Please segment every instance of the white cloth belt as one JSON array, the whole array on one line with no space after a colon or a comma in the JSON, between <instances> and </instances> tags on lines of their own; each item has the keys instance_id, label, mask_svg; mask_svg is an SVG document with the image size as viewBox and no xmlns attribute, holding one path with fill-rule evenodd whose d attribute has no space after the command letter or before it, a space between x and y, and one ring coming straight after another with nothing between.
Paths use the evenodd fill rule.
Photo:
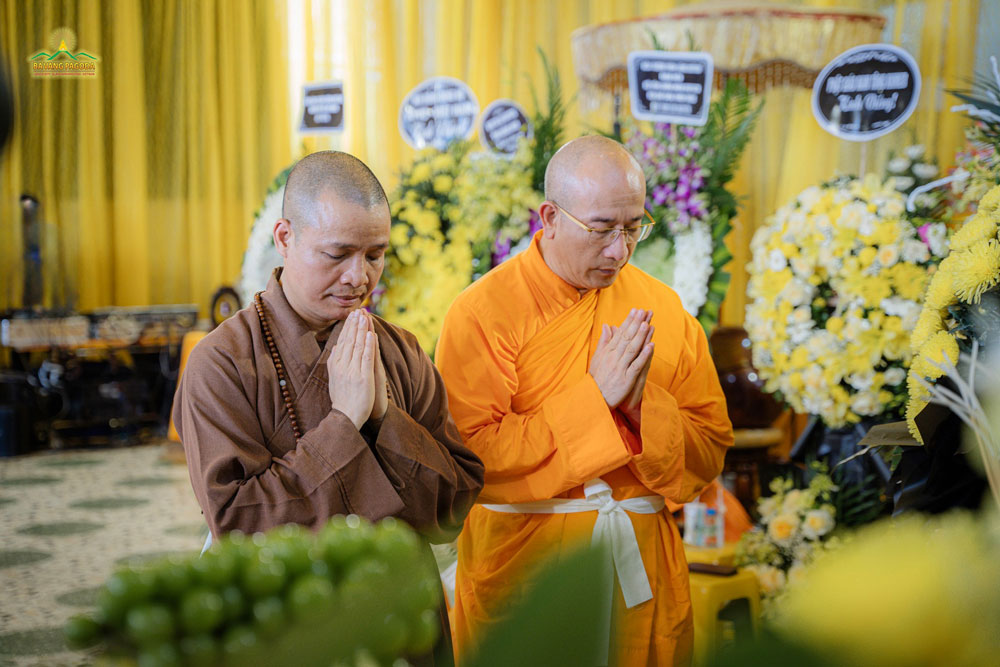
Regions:
<instances>
[{"instance_id":1,"label":"white cloth belt","mask_svg":"<svg viewBox=\"0 0 1000 667\"><path fill-rule=\"evenodd\" d=\"M648 496L617 500L612 497L612 489L604 480L597 478L587 482L584 486L585 499L564 499L560 498L513 504L482 504L484 508L495 512L529 514L559 514L597 511L598 515L592 534L592 545L608 544L627 609L652 599L653 595L640 552L633 525L626 512L641 514L656 514L665 508L665 502L662 496ZM611 602L613 590L613 579L610 566L607 570L604 617L610 640ZM607 645L604 649L603 664L607 664Z\"/></svg>"}]
</instances>

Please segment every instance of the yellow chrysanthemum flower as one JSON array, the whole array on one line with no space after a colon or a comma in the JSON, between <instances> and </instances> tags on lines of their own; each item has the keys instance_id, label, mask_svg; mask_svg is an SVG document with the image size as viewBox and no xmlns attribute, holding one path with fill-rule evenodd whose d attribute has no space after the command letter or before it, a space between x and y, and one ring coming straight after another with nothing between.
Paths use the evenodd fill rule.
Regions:
<instances>
[{"instance_id":1,"label":"yellow chrysanthemum flower","mask_svg":"<svg viewBox=\"0 0 1000 667\"><path fill-rule=\"evenodd\" d=\"M921 347L919 352L920 358L937 366L941 366L949 363L953 365L957 364L959 354L959 350L957 342L951 334L945 331L941 331L931 336Z\"/></svg>"},{"instance_id":2,"label":"yellow chrysanthemum flower","mask_svg":"<svg viewBox=\"0 0 1000 667\"><path fill-rule=\"evenodd\" d=\"M969 220L950 238L950 247L953 252L960 252L982 241L997 237L997 222L993 216L981 211Z\"/></svg>"},{"instance_id":3,"label":"yellow chrysanthemum flower","mask_svg":"<svg viewBox=\"0 0 1000 667\"><path fill-rule=\"evenodd\" d=\"M952 287L952 283L953 277L949 271L943 270L944 262L933 275L924 298L925 307L934 310L940 310L950 305L955 302L955 296Z\"/></svg>"},{"instance_id":4,"label":"yellow chrysanthemum flower","mask_svg":"<svg viewBox=\"0 0 1000 667\"><path fill-rule=\"evenodd\" d=\"M930 337L944 329L944 322L939 310L925 307L919 317L911 335L910 341L911 351L917 352Z\"/></svg>"},{"instance_id":5,"label":"yellow chrysanthemum flower","mask_svg":"<svg viewBox=\"0 0 1000 667\"><path fill-rule=\"evenodd\" d=\"M978 211L980 214L993 215L1000 212L1000 186L996 186L987 192L980 200L978 204Z\"/></svg>"},{"instance_id":6,"label":"yellow chrysanthemum flower","mask_svg":"<svg viewBox=\"0 0 1000 667\"><path fill-rule=\"evenodd\" d=\"M954 261L952 273L952 288L955 296L967 303L978 304L983 293L997 285L1000 280L1000 243L996 238L985 241L981 241L962 252L952 254Z\"/></svg>"}]
</instances>

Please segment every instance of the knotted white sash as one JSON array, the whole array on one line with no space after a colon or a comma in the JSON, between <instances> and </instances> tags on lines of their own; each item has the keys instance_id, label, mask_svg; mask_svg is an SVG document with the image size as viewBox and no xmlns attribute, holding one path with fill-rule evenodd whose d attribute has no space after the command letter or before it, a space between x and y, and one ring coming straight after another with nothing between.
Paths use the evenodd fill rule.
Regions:
<instances>
[{"instance_id":1,"label":"knotted white sash","mask_svg":"<svg viewBox=\"0 0 1000 667\"><path fill-rule=\"evenodd\" d=\"M597 511L598 515L592 535L592 545L606 544L609 548L627 609L652 599L653 595L640 552L633 525L626 512L641 514L656 514L665 508L665 502L661 496L651 496L614 500L611 488L603 479L597 478L587 482L584 486L585 499L563 499L559 498L514 504L482 504L484 508L495 512L530 514L559 514ZM610 642L611 604L614 584L611 569L608 566L605 578L604 623L607 629L607 637ZM603 664L608 664L608 641L603 644Z\"/></svg>"}]
</instances>

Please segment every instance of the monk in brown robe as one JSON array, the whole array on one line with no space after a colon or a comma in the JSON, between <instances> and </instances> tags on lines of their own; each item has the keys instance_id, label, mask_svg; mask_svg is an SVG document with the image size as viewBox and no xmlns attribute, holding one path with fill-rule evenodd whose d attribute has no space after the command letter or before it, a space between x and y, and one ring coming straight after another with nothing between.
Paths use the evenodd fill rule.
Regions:
<instances>
[{"instance_id":1,"label":"monk in brown robe","mask_svg":"<svg viewBox=\"0 0 1000 667\"><path fill-rule=\"evenodd\" d=\"M329 151L306 156L290 173L284 194L282 218L274 224L274 243L285 261L252 304L221 324L194 348L174 399L173 418L185 449L193 489L214 537L236 529L253 533L291 522L317 529L333 515L354 513L372 520L393 516L405 521L431 541L453 540L483 483L483 464L464 446L449 412L446 391L439 375L413 335L361 309L381 276L390 230L390 213L385 193L375 176L362 162L347 154Z\"/></svg>"},{"instance_id":2,"label":"monk in brown robe","mask_svg":"<svg viewBox=\"0 0 1000 667\"><path fill-rule=\"evenodd\" d=\"M602 651L593 664L633 666L688 664L693 634L687 566L679 532L671 512L695 498L719 473L734 436L703 328L683 308L675 291L627 263L637 245L650 231L645 202L645 179L638 163L619 143L600 137L584 137L571 141L554 155L547 167L541 229L525 252L494 269L463 292L448 311L435 358L447 385L453 414L466 443L486 463L486 485L459 538L456 592L452 615L457 656L463 660L523 596L527 574L576 543L610 539L615 577L580 584L604 588Z\"/></svg>"}]
</instances>

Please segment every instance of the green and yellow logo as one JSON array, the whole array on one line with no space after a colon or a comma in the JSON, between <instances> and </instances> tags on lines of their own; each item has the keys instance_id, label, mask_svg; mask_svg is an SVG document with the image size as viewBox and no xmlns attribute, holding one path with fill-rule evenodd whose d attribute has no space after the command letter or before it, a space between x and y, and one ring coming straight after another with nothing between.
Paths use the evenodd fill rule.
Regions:
<instances>
[{"instance_id":1,"label":"green and yellow logo","mask_svg":"<svg viewBox=\"0 0 1000 667\"><path fill-rule=\"evenodd\" d=\"M49 51L41 50L28 58L31 65L31 74L35 77L93 77L97 75L100 58L96 55L81 50L74 53L73 50L76 46L76 34L70 29L63 26L52 31L49 37Z\"/></svg>"}]
</instances>

